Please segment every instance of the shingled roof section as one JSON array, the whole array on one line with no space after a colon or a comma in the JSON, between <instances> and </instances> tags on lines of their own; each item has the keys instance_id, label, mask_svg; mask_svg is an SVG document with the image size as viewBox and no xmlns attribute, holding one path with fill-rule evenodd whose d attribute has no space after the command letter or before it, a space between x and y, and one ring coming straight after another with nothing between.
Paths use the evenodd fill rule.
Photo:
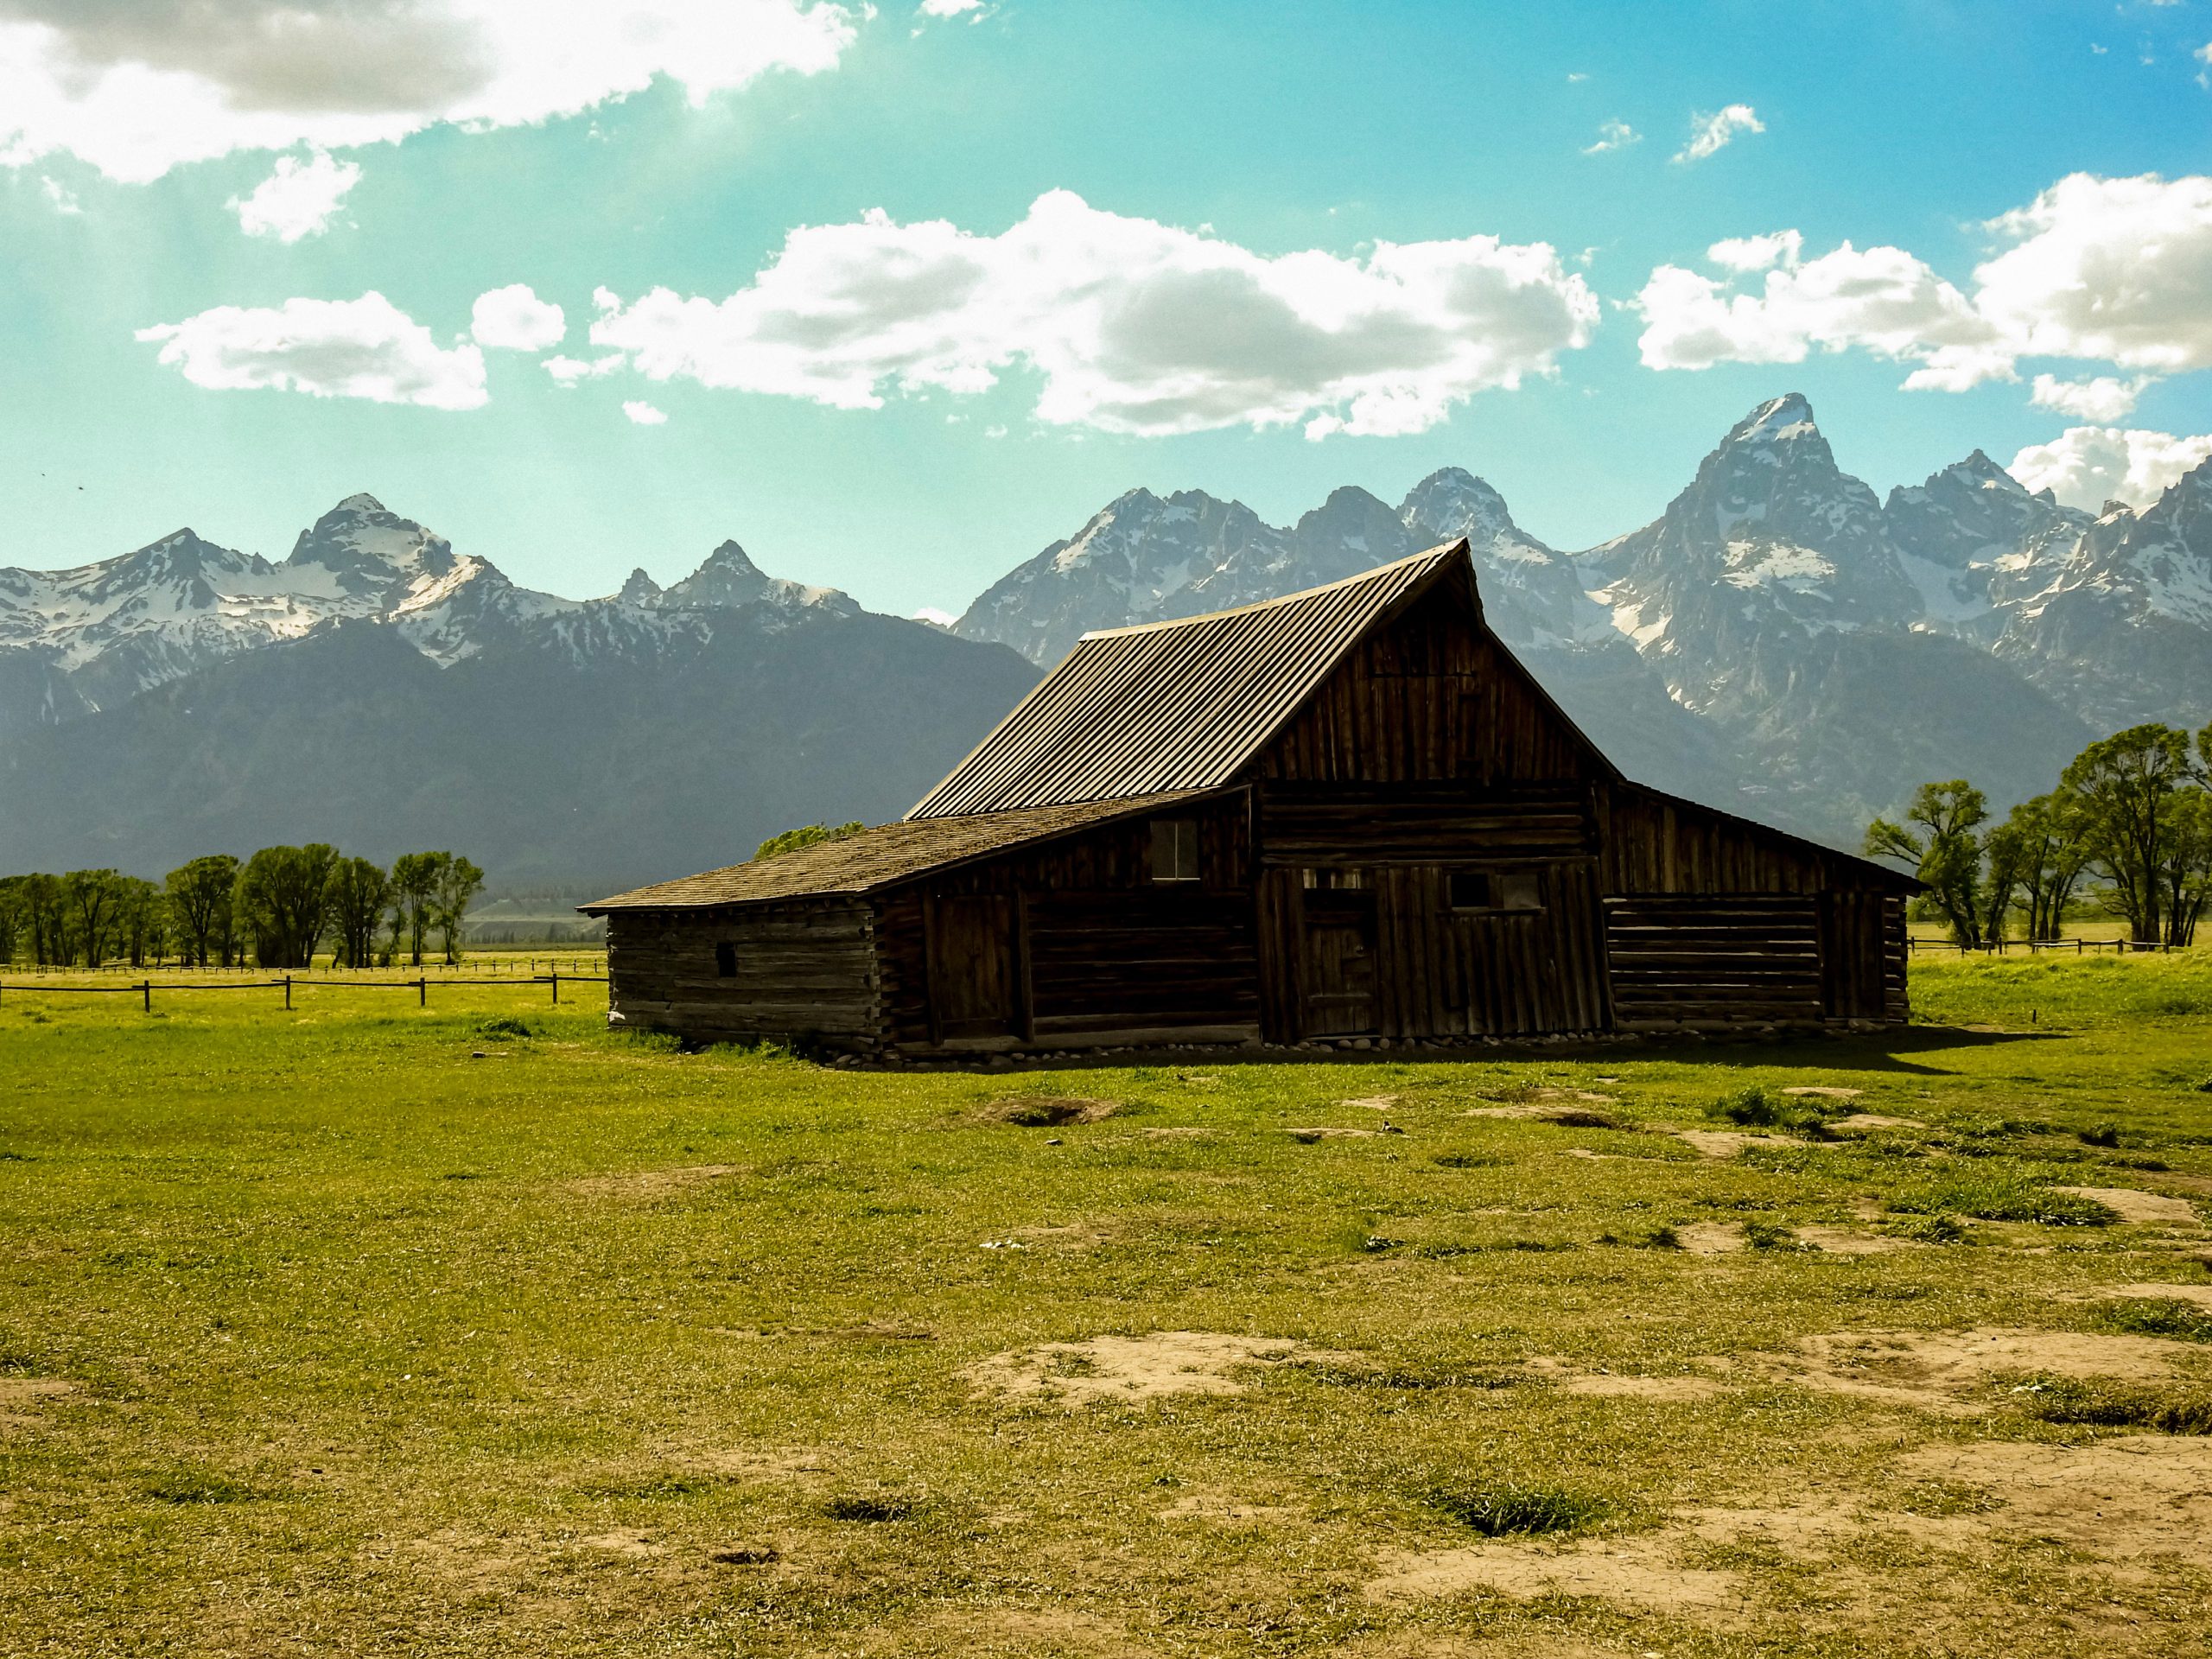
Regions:
<instances>
[{"instance_id":1,"label":"shingled roof section","mask_svg":"<svg viewBox=\"0 0 2212 1659\"><path fill-rule=\"evenodd\" d=\"M865 893L918 874L967 861L1013 845L1043 839L1189 800L1196 791L1169 791L1137 798L966 817L900 821L759 860L624 893L578 907L584 914L599 915L613 910L698 908L833 893Z\"/></svg>"},{"instance_id":2,"label":"shingled roof section","mask_svg":"<svg viewBox=\"0 0 2212 1659\"><path fill-rule=\"evenodd\" d=\"M1241 608L1189 619L1084 634L1066 659L1014 709L969 757L910 811L908 823L1220 786L1232 778L1297 709L1368 628L1395 606L1468 556L1463 539L1341 582Z\"/></svg>"}]
</instances>

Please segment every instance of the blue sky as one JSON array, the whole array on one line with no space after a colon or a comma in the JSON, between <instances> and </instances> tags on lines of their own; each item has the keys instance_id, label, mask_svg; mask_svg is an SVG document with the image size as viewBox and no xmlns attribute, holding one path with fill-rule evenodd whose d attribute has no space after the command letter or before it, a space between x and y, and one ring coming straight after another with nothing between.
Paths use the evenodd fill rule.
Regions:
<instances>
[{"instance_id":1,"label":"blue sky","mask_svg":"<svg viewBox=\"0 0 2212 1659\"><path fill-rule=\"evenodd\" d=\"M1344 482L1395 496L1445 463L1486 476L1535 535L1579 548L1649 519L1745 409L1783 389L1808 392L1843 464L1883 490L1981 448L2075 498L2154 492L2212 443L2212 0L2132 3L1179 4L1034 0L839 9L794 0L406 0L0 1L0 563L57 567L113 556L188 523L210 539L281 557L302 524L363 489L534 586L576 595L611 591L634 564L671 581L733 535L770 571L843 587L880 609L950 608L1128 487L1203 488L1286 521Z\"/></svg>"}]
</instances>

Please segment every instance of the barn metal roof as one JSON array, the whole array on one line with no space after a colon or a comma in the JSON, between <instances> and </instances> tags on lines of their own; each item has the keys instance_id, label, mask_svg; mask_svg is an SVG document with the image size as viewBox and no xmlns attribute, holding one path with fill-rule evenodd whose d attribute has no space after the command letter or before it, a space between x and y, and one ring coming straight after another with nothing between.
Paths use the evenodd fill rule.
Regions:
<instances>
[{"instance_id":1,"label":"barn metal roof","mask_svg":"<svg viewBox=\"0 0 2212 1659\"><path fill-rule=\"evenodd\" d=\"M1468 555L1464 539L1334 583L1234 610L1173 621L1086 633L1071 653L969 756L910 811L908 822L1217 787L1227 783L1303 702L1366 630L1390 608Z\"/></svg>"},{"instance_id":2,"label":"barn metal roof","mask_svg":"<svg viewBox=\"0 0 2212 1659\"><path fill-rule=\"evenodd\" d=\"M841 840L816 843L773 856L620 893L577 908L592 916L618 910L700 908L823 894L865 893L918 874L967 861L1015 844L1039 840L1188 800L1198 791L1169 791L1129 798L965 817L903 821L863 830Z\"/></svg>"}]
</instances>

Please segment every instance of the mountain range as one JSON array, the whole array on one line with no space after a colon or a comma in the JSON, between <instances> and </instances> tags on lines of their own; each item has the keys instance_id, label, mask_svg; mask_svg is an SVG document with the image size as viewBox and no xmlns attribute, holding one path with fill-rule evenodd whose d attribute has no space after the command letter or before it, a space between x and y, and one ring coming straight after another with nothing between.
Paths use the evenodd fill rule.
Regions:
<instances>
[{"instance_id":1,"label":"mountain range","mask_svg":"<svg viewBox=\"0 0 2212 1659\"><path fill-rule=\"evenodd\" d=\"M198 851L318 837L381 856L422 844L463 847L501 881L622 883L728 861L793 823L898 816L1087 631L1252 603L1467 537L1490 620L1573 717L1635 778L1845 844L1923 779L1969 774L2002 802L2039 791L2090 738L2139 721L2212 719L2212 461L2139 512L2113 502L2093 516L2026 490L1980 451L1885 499L1840 468L1804 398L1792 394L1760 405L1730 431L1657 519L1590 550L1559 550L1521 530L1497 490L1456 467L1427 477L1395 505L1349 486L1286 528L1205 493L1130 491L988 588L950 630L868 612L844 593L766 576L734 540L664 589L639 569L610 596L582 601L532 591L365 494L338 503L276 563L178 531L133 553L71 570L0 569L0 869L111 863L153 874Z\"/></svg>"}]
</instances>

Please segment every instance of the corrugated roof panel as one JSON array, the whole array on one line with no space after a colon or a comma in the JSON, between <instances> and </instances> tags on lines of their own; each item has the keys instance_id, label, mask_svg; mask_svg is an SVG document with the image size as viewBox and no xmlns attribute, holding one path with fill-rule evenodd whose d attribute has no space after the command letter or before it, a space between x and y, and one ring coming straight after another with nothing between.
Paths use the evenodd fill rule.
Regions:
<instances>
[{"instance_id":1,"label":"corrugated roof panel","mask_svg":"<svg viewBox=\"0 0 2212 1659\"><path fill-rule=\"evenodd\" d=\"M1220 786L1231 778L1297 709L1377 617L1466 551L1460 541L1333 584L1233 611L1085 635L1069 656L966 760L912 810L908 822Z\"/></svg>"}]
</instances>

